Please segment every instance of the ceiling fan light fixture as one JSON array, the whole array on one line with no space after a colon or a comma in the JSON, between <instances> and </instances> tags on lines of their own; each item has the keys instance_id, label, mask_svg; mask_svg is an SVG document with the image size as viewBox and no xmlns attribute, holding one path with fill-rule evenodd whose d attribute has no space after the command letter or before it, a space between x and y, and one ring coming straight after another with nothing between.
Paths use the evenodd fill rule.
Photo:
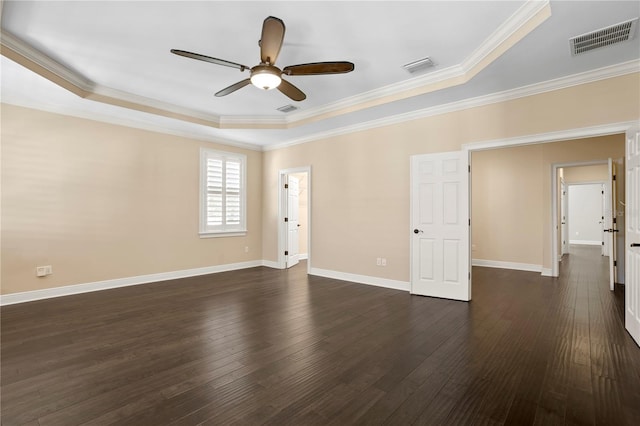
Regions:
<instances>
[{"instance_id":1,"label":"ceiling fan light fixture","mask_svg":"<svg viewBox=\"0 0 640 426\"><path fill-rule=\"evenodd\" d=\"M267 65L258 65L252 69L250 79L252 84L257 87L264 90L271 90L278 87L282 80L280 76L280 70L273 66Z\"/></svg>"},{"instance_id":2,"label":"ceiling fan light fixture","mask_svg":"<svg viewBox=\"0 0 640 426\"><path fill-rule=\"evenodd\" d=\"M276 61L283 43L285 31L285 26L283 20L270 16L263 21L262 36L259 42L260 50L260 63L252 68L241 64L178 49L171 49L171 53L189 58L238 69L242 72L250 69L250 77L237 82L215 93L216 98L226 96L250 84L264 90L270 90L277 88L283 94L292 100L298 102L305 100L307 95L290 82L281 78L282 74L290 76L337 74L347 73L354 70L354 64L347 61L319 62L286 66L283 70L273 65Z\"/></svg>"}]
</instances>

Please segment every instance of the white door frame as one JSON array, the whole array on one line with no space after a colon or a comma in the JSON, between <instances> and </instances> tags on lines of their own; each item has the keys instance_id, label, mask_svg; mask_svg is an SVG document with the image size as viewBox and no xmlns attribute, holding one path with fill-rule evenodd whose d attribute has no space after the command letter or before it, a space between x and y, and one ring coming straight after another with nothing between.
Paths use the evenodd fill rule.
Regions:
<instances>
[{"instance_id":1,"label":"white door frame","mask_svg":"<svg viewBox=\"0 0 640 426\"><path fill-rule=\"evenodd\" d=\"M550 273L550 276L556 277L559 276L558 244L557 246L559 228L558 219L559 208L557 200L558 195L557 190L558 168L575 167L607 164L607 160L597 160L599 161L579 162L555 163L552 164L551 177L551 185L552 189L551 198L551 215L552 219L551 234L551 253L552 265ZM590 183L603 183L599 181L600 182L587 182ZM565 185L570 185L565 182Z\"/></svg>"},{"instance_id":2,"label":"white door frame","mask_svg":"<svg viewBox=\"0 0 640 426\"><path fill-rule=\"evenodd\" d=\"M567 248L569 239L568 230L567 216L568 208L568 201L567 186L562 177L560 180L560 188L563 193L560 198L562 204L559 208L561 214L564 210L564 223L562 222L563 218L561 216L561 223L559 224L560 232L560 248L560 253L558 253L558 261L561 261L563 255L569 252Z\"/></svg>"},{"instance_id":3,"label":"white door frame","mask_svg":"<svg viewBox=\"0 0 640 426\"><path fill-rule=\"evenodd\" d=\"M307 241L308 247L307 270L307 274L311 272L312 252L312 246L311 242L312 235L311 231L312 227L311 216L312 208L312 183L311 166L298 167L285 169L280 169L278 177L278 183L279 187L278 192L278 259L277 263L279 269L286 269L286 257L284 253L286 249L288 240L287 235L287 226L284 220L287 212L287 195L284 186L286 182L287 175L297 173L307 173L307 202L308 206L307 213Z\"/></svg>"}]
</instances>

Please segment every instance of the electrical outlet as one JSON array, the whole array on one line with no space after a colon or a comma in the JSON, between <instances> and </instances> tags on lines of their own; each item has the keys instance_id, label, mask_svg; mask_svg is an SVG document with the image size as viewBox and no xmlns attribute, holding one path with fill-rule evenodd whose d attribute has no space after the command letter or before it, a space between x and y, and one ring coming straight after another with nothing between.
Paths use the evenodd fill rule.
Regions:
<instances>
[{"instance_id":1,"label":"electrical outlet","mask_svg":"<svg viewBox=\"0 0 640 426\"><path fill-rule=\"evenodd\" d=\"M382 260L379 256L376 260L376 264L377 266L381 266Z\"/></svg>"},{"instance_id":2,"label":"electrical outlet","mask_svg":"<svg viewBox=\"0 0 640 426\"><path fill-rule=\"evenodd\" d=\"M472 244L472 251L476 251L477 247L476 244Z\"/></svg>"},{"instance_id":3,"label":"electrical outlet","mask_svg":"<svg viewBox=\"0 0 640 426\"><path fill-rule=\"evenodd\" d=\"M386 258L382 258L381 261L381 266L385 267L387 264L387 260Z\"/></svg>"},{"instance_id":4,"label":"electrical outlet","mask_svg":"<svg viewBox=\"0 0 640 426\"><path fill-rule=\"evenodd\" d=\"M38 277L42 277L53 274L52 273L52 267L51 265L47 265L45 266L37 266L36 269L36 276Z\"/></svg>"},{"instance_id":5,"label":"electrical outlet","mask_svg":"<svg viewBox=\"0 0 640 426\"><path fill-rule=\"evenodd\" d=\"M250 252L249 251L249 247L247 246L245 246L244 251L246 253Z\"/></svg>"}]
</instances>

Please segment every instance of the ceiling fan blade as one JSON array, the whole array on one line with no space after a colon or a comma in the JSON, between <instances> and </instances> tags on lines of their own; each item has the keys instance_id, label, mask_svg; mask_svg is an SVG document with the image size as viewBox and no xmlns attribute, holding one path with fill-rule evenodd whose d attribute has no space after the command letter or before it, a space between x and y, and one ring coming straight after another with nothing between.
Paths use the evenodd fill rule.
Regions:
<instances>
[{"instance_id":1,"label":"ceiling fan blade","mask_svg":"<svg viewBox=\"0 0 640 426\"><path fill-rule=\"evenodd\" d=\"M260 42L261 52L261 62L264 63L274 64L279 54L283 42L285 31L285 26L283 20L270 16L264 20Z\"/></svg>"},{"instance_id":2,"label":"ceiling fan blade","mask_svg":"<svg viewBox=\"0 0 640 426\"><path fill-rule=\"evenodd\" d=\"M171 49L171 53L181 56L194 59L212 63L219 65L240 69L240 71L244 71L246 69L250 69L250 67L240 64L224 60L203 55L186 51L175 49Z\"/></svg>"},{"instance_id":3,"label":"ceiling fan blade","mask_svg":"<svg viewBox=\"0 0 640 426\"><path fill-rule=\"evenodd\" d=\"M306 99L306 95L299 89L295 86L289 82L283 79L278 87L278 90L290 98L295 101L301 101Z\"/></svg>"},{"instance_id":4,"label":"ceiling fan blade","mask_svg":"<svg viewBox=\"0 0 640 426\"><path fill-rule=\"evenodd\" d=\"M234 92L246 86L251 83L251 79L245 79L229 86L226 88L221 90L215 94L216 97L220 97L225 96Z\"/></svg>"},{"instance_id":5,"label":"ceiling fan blade","mask_svg":"<svg viewBox=\"0 0 640 426\"><path fill-rule=\"evenodd\" d=\"M311 75L334 74L347 73L354 70L354 64L346 61L339 61L335 62L324 62L303 64L288 66L283 69L283 74L295 76L298 75Z\"/></svg>"}]
</instances>

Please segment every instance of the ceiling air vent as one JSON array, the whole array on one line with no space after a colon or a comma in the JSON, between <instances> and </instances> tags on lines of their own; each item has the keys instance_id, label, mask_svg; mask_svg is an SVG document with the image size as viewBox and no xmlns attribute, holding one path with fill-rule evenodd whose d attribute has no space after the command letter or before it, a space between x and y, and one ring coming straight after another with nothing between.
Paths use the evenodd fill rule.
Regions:
<instances>
[{"instance_id":1,"label":"ceiling air vent","mask_svg":"<svg viewBox=\"0 0 640 426\"><path fill-rule=\"evenodd\" d=\"M287 105L277 108L277 110L283 112L283 113L287 113L298 109L298 108L294 106L289 104L290 105Z\"/></svg>"},{"instance_id":2,"label":"ceiling air vent","mask_svg":"<svg viewBox=\"0 0 640 426\"><path fill-rule=\"evenodd\" d=\"M412 74L418 73L435 66L434 62L428 57L422 59L403 65L402 68Z\"/></svg>"},{"instance_id":3,"label":"ceiling air vent","mask_svg":"<svg viewBox=\"0 0 640 426\"><path fill-rule=\"evenodd\" d=\"M638 17L634 19L627 21L598 30L589 33L574 37L569 40L572 55L578 55L596 49L632 39L634 37L638 21Z\"/></svg>"}]
</instances>

